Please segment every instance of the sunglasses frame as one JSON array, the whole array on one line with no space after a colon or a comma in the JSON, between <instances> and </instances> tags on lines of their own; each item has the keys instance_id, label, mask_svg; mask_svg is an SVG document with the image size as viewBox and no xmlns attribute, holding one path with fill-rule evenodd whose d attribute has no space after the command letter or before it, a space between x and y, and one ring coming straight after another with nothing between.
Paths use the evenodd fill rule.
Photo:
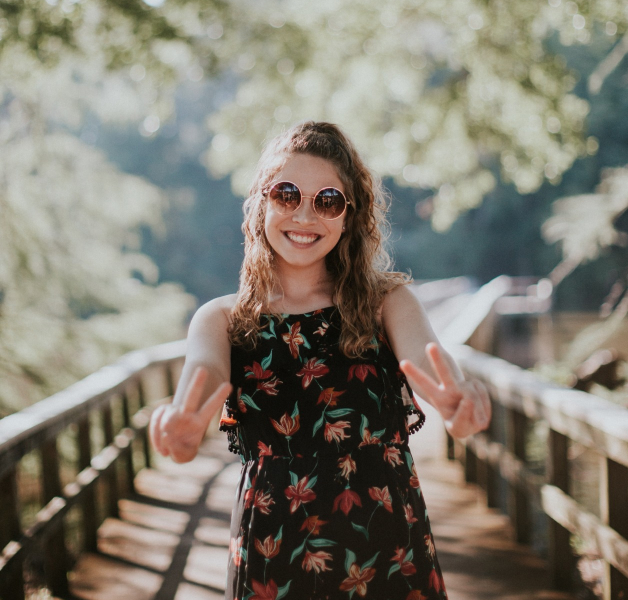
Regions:
<instances>
[{"instance_id":1,"label":"sunglasses frame","mask_svg":"<svg viewBox=\"0 0 628 600\"><path fill-rule=\"evenodd\" d=\"M281 214L287 215L295 213L301 206L304 198L312 199L312 208L317 217L327 221L333 221L343 216L346 212L348 206L352 206L351 202L348 200L343 192L334 186L327 186L322 188L313 196L305 196L298 185L288 180L280 180L268 186L267 190L264 192L264 196L272 200L270 197L271 192L277 185L285 183L292 185L297 189L300 195L300 201L293 211L285 213L281 212ZM329 218L321 216L316 209L314 201L322 191L327 190L328 189L334 189L341 195L345 202L344 210L336 217Z\"/></svg>"}]
</instances>

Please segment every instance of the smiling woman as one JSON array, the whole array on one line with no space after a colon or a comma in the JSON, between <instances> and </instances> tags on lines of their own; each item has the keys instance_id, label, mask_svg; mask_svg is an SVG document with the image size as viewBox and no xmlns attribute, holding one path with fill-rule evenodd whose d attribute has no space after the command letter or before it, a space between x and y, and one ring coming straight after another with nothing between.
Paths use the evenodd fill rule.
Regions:
<instances>
[{"instance_id":1,"label":"smiling woman","mask_svg":"<svg viewBox=\"0 0 628 600\"><path fill-rule=\"evenodd\" d=\"M451 435L464 436L486 427L491 417L486 391L478 382L465 382L454 362L438 344L420 305L404 285L410 278L392 270L381 240L385 206L382 191L349 141L333 124L308 122L291 129L271 143L263 155L244 211L245 255L238 294L214 300L199 309L190 326L186 362L173 404L156 409L150 426L155 448L179 462L193 459L212 415L224 404L220 428L228 432L230 450L241 454L243 465L232 514L226 600L322 600L357 597L381 600L442 600L447 598L415 466L408 445L408 435L420 429L425 417L416 404L405 404L401 390L419 393L439 410Z\"/></svg>"}]
</instances>

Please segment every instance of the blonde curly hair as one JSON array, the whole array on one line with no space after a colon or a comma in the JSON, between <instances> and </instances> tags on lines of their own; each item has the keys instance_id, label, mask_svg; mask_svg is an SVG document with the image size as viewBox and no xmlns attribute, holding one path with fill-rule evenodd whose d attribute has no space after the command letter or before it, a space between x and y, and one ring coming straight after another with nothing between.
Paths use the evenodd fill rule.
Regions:
<instances>
[{"instance_id":1,"label":"blonde curly hair","mask_svg":"<svg viewBox=\"0 0 628 600\"><path fill-rule=\"evenodd\" d=\"M388 206L387 197L379 179L374 177L361 159L352 143L337 126L329 123L308 121L293 127L270 142L262 154L250 193L243 206L244 218L242 229L245 239L245 255L240 274L240 283L236 301L231 313L230 340L232 344L255 348L259 333L263 328L261 315L269 312L269 300L277 287L277 283L273 251L265 235L266 189L291 155L302 153L325 159L334 165L343 184L346 197L350 203L345 222L346 231L335 246L326 257L326 265L335 285L334 302L341 316L340 349L349 357L361 356L369 348L373 348L378 322L378 313L386 293L397 286L411 282L409 275L391 271L392 263L384 244L389 228L386 216Z\"/></svg>"}]
</instances>

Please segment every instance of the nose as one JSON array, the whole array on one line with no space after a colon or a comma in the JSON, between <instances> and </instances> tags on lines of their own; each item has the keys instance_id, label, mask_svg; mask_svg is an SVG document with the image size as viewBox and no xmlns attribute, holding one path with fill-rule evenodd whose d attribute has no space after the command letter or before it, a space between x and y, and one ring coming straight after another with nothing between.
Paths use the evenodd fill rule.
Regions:
<instances>
[{"instance_id":1,"label":"nose","mask_svg":"<svg viewBox=\"0 0 628 600\"><path fill-rule=\"evenodd\" d=\"M313 198L303 195L301 203L297 210L293 213L292 220L297 223L306 224L314 223L317 221L318 217L313 208Z\"/></svg>"}]
</instances>

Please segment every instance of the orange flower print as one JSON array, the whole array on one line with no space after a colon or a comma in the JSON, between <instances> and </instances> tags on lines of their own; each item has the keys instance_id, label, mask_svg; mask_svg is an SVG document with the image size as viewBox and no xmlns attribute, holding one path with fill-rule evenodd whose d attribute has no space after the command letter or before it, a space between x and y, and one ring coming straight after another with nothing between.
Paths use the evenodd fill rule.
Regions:
<instances>
[{"instance_id":1,"label":"orange flower print","mask_svg":"<svg viewBox=\"0 0 628 600\"><path fill-rule=\"evenodd\" d=\"M349 368L348 379L349 382L355 375L360 381L364 382L369 373L370 373L377 378L377 373L374 365L360 364L353 365Z\"/></svg>"},{"instance_id":2,"label":"orange flower print","mask_svg":"<svg viewBox=\"0 0 628 600\"><path fill-rule=\"evenodd\" d=\"M220 421L220 426L233 426L238 424L237 420L229 416L226 403L223 406Z\"/></svg>"},{"instance_id":3,"label":"orange flower print","mask_svg":"<svg viewBox=\"0 0 628 600\"><path fill-rule=\"evenodd\" d=\"M365 428L363 434L363 441L359 444L359 448L369 445L374 444L379 444L381 443L379 438L371 435L370 429Z\"/></svg>"},{"instance_id":4,"label":"orange flower print","mask_svg":"<svg viewBox=\"0 0 628 600\"><path fill-rule=\"evenodd\" d=\"M324 364L324 359L311 358L306 362L301 370L297 372L297 376L302 377L302 386L304 390L310 385L314 378L318 378L323 376L329 372L329 368Z\"/></svg>"},{"instance_id":5,"label":"orange flower print","mask_svg":"<svg viewBox=\"0 0 628 600\"><path fill-rule=\"evenodd\" d=\"M323 322L314 333L315 335L319 335L322 337L326 333L329 326L329 324L325 322Z\"/></svg>"},{"instance_id":6,"label":"orange flower print","mask_svg":"<svg viewBox=\"0 0 628 600\"><path fill-rule=\"evenodd\" d=\"M397 430L392 438L391 442L395 444L401 445L402 443L401 436L400 438L400 434Z\"/></svg>"},{"instance_id":7,"label":"orange flower print","mask_svg":"<svg viewBox=\"0 0 628 600\"><path fill-rule=\"evenodd\" d=\"M299 429L300 425L300 415L297 414L294 418L287 413L285 413L280 419L279 423L275 420L269 417L274 428L278 432L287 437L291 437Z\"/></svg>"},{"instance_id":8,"label":"orange flower print","mask_svg":"<svg viewBox=\"0 0 628 600\"><path fill-rule=\"evenodd\" d=\"M241 535L239 538L230 538L230 551L233 557L233 561L236 566L240 566L242 564L243 560L242 554L243 538Z\"/></svg>"},{"instance_id":9,"label":"orange flower print","mask_svg":"<svg viewBox=\"0 0 628 600\"><path fill-rule=\"evenodd\" d=\"M350 591L354 590L359 596L364 597L367 591L367 586L366 584L374 578L376 571L374 568L370 567L362 570L355 562L349 567L349 577L343 580L340 586L340 591Z\"/></svg>"},{"instance_id":10,"label":"orange flower print","mask_svg":"<svg viewBox=\"0 0 628 600\"><path fill-rule=\"evenodd\" d=\"M241 395L241 388L238 388L237 395L237 402L238 408L242 413L246 413L247 411L247 407L244 401L242 400Z\"/></svg>"},{"instance_id":11,"label":"orange flower print","mask_svg":"<svg viewBox=\"0 0 628 600\"><path fill-rule=\"evenodd\" d=\"M401 573L405 576L408 576L416 573L416 567L410 560L406 560L406 550L402 548L397 547L393 556L390 560L399 564Z\"/></svg>"},{"instance_id":12,"label":"orange flower print","mask_svg":"<svg viewBox=\"0 0 628 600\"><path fill-rule=\"evenodd\" d=\"M390 512L393 513L392 504L392 499L388 489L388 485L382 488L373 487L369 488L369 495L374 501L381 502L385 509Z\"/></svg>"},{"instance_id":13,"label":"orange flower print","mask_svg":"<svg viewBox=\"0 0 628 600\"><path fill-rule=\"evenodd\" d=\"M256 538L255 539L255 547L258 552L267 559L269 560L275 557L279 553L281 544L281 539L275 541L271 535L268 535L263 542Z\"/></svg>"},{"instance_id":14,"label":"orange flower print","mask_svg":"<svg viewBox=\"0 0 628 600\"><path fill-rule=\"evenodd\" d=\"M424 538L426 547L426 554L431 558L429 559L434 560L435 554L435 548L433 539L431 535L432 534L425 534Z\"/></svg>"},{"instance_id":15,"label":"orange flower print","mask_svg":"<svg viewBox=\"0 0 628 600\"><path fill-rule=\"evenodd\" d=\"M266 381L258 381L256 388L263 391L268 395L276 396L279 392L276 386L282 383L282 381L275 377L270 380Z\"/></svg>"},{"instance_id":16,"label":"orange flower print","mask_svg":"<svg viewBox=\"0 0 628 600\"><path fill-rule=\"evenodd\" d=\"M442 576L438 574L434 568L433 568L429 576L428 583L430 589L434 589L436 592L440 592L440 591L445 589L444 582Z\"/></svg>"},{"instance_id":17,"label":"orange flower print","mask_svg":"<svg viewBox=\"0 0 628 600\"><path fill-rule=\"evenodd\" d=\"M249 600L276 600L278 592L278 588L275 582L271 579L268 584L264 585L264 584L252 578L252 586L254 594L255 595L249 596Z\"/></svg>"},{"instance_id":18,"label":"orange flower print","mask_svg":"<svg viewBox=\"0 0 628 600\"><path fill-rule=\"evenodd\" d=\"M331 512L336 512L339 508L347 517L354 504L360 507L362 507L361 499L357 493L349 489L346 489L335 498Z\"/></svg>"},{"instance_id":19,"label":"orange flower print","mask_svg":"<svg viewBox=\"0 0 628 600\"><path fill-rule=\"evenodd\" d=\"M404 509L406 520L409 524L411 524L418 521L418 520L414 515L413 509L411 505L407 504L408 505L404 505Z\"/></svg>"},{"instance_id":20,"label":"orange flower print","mask_svg":"<svg viewBox=\"0 0 628 600\"><path fill-rule=\"evenodd\" d=\"M272 447L265 444L260 440L259 439L257 446L258 446L259 454L260 457L265 456L272 456Z\"/></svg>"},{"instance_id":21,"label":"orange flower print","mask_svg":"<svg viewBox=\"0 0 628 600\"><path fill-rule=\"evenodd\" d=\"M419 479L418 478L415 465L414 466L414 462L411 467L412 476L410 477L409 482L412 487L416 489L420 487Z\"/></svg>"},{"instance_id":22,"label":"orange flower print","mask_svg":"<svg viewBox=\"0 0 628 600\"><path fill-rule=\"evenodd\" d=\"M336 406L337 400L345 391L336 391L333 387L322 390L317 400L317 404L325 403L329 406Z\"/></svg>"},{"instance_id":23,"label":"orange flower print","mask_svg":"<svg viewBox=\"0 0 628 600\"><path fill-rule=\"evenodd\" d=\"M256 361L254 361L252 366L245 366L245 377L260 380L267 379L273 376L273 371L263 369L261 365Z\"/></svg>"},{"instance_id":24,"label":"orange flower print","mask_svg":"<svg viewBox=\"0 0 628 600\"><path fill-rule=\"evenodd\" d=\"M320 535L320 528L329 522L321 520L318 515L313 515L306 518L301 526L300 531L307 529L312 535Z\"/></svg>"},{"instance_id":25,"label":"orange flower print","mask_svg":"<svg viewBox=\"0 0 628 600\"><path fill-rule=\"evenodd\" d=\"M271 511L270 508L275 503L270 494L271 493L265 493L260 490L258 490L255 494L253 503L253 507L258 509L262 514L269 515Z\"/></svg>"},{"instance_id":26,"label":"orange flower print","mask_svg":"<svg viewBox=\"0 0 628 600\"><path fill-rule=\"evenodd\" d=\"M325 440L330 443L333 441L339 442L340 441L349 438L350 434L345 431L346 428L350 427L350 423L347 421L338 421L334 423L326 423L324 433Z\"/></svg>"},{"instance_id":27,"label":"orange flower print","mask_svg":"<svg viewBox=\"0 0 628 600\"><path fill-rule=\"evenodd\" d=\"M282 338L288 345L293 358L298 358L299 354L299 350L298 346L303 345L305 341L303 336L299 333L300 331L300 322L297 322L292 325L289 325L289 333L282 334Z\"/></svg>"},{"instance_id":28,"label":"orange flower print","mask_svg":"<svg viewBox=\"0 0 628 600\"><path fill-rule=\"evenodd\" d=\"M355 461L352 459L350 454L347 455L339 459L338 460L338 465L341 470L341 474L344 478L348 479L351 473L355 473L357 469Z\"/></svg>"},{"instance_id":29,"label":"orange flower print","mask_svg":"<svg viewBox=\"0 0 628 600\"><path fill-rule=\"evenodd\" d=\"M401 455L399 449L393 446L384 446L384 459L388 461L393 466L402 464Z\"/></svg>"},{"instance_id":30,"label":"orange flower print","mask_svg":"<svg viewBox=\"0 0 628 600\"><path fill-rule=\"evenodd\" d=\"M332 560L332 556L330 553L322 551L313 552L306 551L302 564L303 569L308 572L313 570L317 573L324 571L330 571L331 569L326 563L325 561Z\"/></svg>"},{"instance_id":31,"label":"orange flower print","mask_svg":"<svg viewBox=\"0 0 628 600\"><path fill-rule=\"evenodd\" d=\"M308 503L316 499L316 494L312 489L308 488L309 476L305 476L295 485L290 485L284 492L287 498L291 499L290 512L293 513L298 509L301 504Z\"/></svg>"}]
</instances>

